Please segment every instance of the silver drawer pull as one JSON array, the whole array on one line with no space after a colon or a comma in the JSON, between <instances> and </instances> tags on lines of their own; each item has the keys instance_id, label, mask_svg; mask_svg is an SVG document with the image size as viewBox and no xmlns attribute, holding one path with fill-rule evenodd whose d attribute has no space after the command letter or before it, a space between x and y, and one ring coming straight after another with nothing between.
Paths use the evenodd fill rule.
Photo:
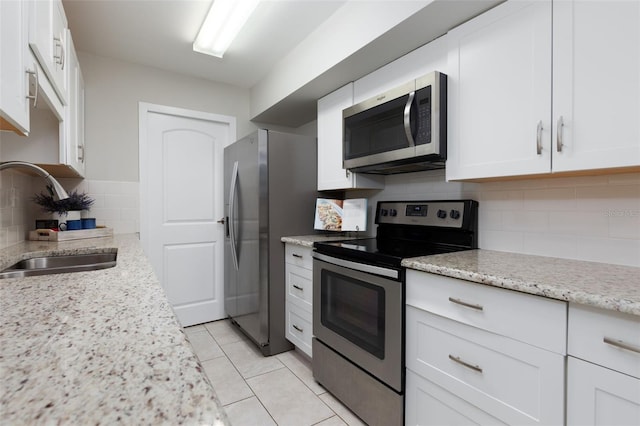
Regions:
<instances>
[{"instance_id":1,"label":"silver drawer pull","mask_svg":"<svg viewBox=\"0 0 640 426\"><path fill-rule=\"evenodd\" d=\"M624 342L620 340L614 339L608 337L604 337L603 342L616 347L631 351L636 353L640 353L640 347L639 347L635 345Z\"/></svg>"},{"instance_id":2,"label":"silver drawer pull","mask_svg":"<svg viewBox=\"0 0 640 426\"><path fill-rule=\"evenodd\" d=\"M483 369L477 365L474 365L466 362L460 359L460 357L452 356L454 355L449 354L449 359L466 367L473 370L478 372L481 373L483 372Z\"/></svg>"},{"instance_id":3,"label":"silver drawer pull","mask_svg":"<svg viewBox=\"0 0 640 426\"><path fill-rule=\"evenodd\" d=\"M304 256L294 253L293 252L292 256L298 258L302 259L303 257Z\"/></svg>"},{"instance_id":4,"label":"silver drawer pull","mask_svg":"<svg viewBox=\"0 0 640 426\"><path fill-rule=\"evenodd\" d=\"M483 306L481 305L469 303L455 298L449 297L448 300L453 303L457 304L470 308L481 311L483 311Z\"/></svg>"},{"instance_id":5,"label":"silver drawer pull","mask_svg":"<svg viewBox=\"0 0 640 426\"><path fill-rule=\"evenodd\" d=\"M304 288L297 285L293 284L293 287L298 290L303 291L304 291Z\"/></svg>"},{"instance_id":6,"label":"silver drawer pull","mask_svg":"<svg viewBox=\"0 0 640 426\"><path fill-rule=\"evenodd\" d=\"M292 325L294 329L300 332L303 332L304 330L296 325L294 324Z\"/></svg>"}]
</instances>

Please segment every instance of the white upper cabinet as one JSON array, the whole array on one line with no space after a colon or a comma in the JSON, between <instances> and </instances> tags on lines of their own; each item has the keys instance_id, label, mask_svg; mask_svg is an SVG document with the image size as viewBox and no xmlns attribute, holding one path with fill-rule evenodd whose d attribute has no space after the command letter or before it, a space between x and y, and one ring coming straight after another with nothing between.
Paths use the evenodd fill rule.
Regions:
<instances>
[{"instance_id":1,"label":"white upper cabinet","mask_svg":"<svg viewBox=\"0 0 640 426\"><path fill-rule=\"evenodd\" d=\"M554 1L553 6L553 132L553 171L566 171L634 166L640 165L640 1Z\"/></svg>"},{"instance_id":2,"label":"white upper cabinet","mask_svg":"<svg viewBox=\"0 0 640 426\"><path fill-rule=\"evenodd\" d=\"M61 144L61 162L73 168L78 174L83 175L85 167L84 162L84 82L70 32L67 31L67 42L69 82L69 103L66 109L64 133L60 138L65 142Z\"/></svg>"},{"instance_id":3,"label":"white upper cabinet","mask_svg":"<svg viewBox=\"0 0 640 426\"><path fill-rule=\"evenodd\" d=\"M29 59L27 43L28 31L27 9L24 2L17 0L1 0L0 6L0 130L12 130L25 135L29 132L29 80L29 71L35 72L33 68L29 69Z\"/></svg>"},{"instance_id":4,"label":"white upper cabinet","mask_svg":"<svg viewBox=\"0 0 640 426\"><path fill-rule=\"evenodd\" d=\"M317 149L318 159L318 177L317 182L319 191L361 188L384 188L383 178L379 176L370 176L349 172L342 167L342 157L343 153L342 146L343 141L342 118L342 111L353 104L353 82L343 87L318 100L318 115L317 119L318 133L318 145Z\"/></svg>"},{"instance_id":5,"label":"white upper cabinet","mask_svg":"<svg viewBox=\"0 0 640 426\"><path fill-rule=\"evenodd\" d=\"M465 179L532 174L549 172L551 161L551 1L519 2L505 3L449 32L448 36L450 44L448 89L449 95L447 179Z\"/></svg>"},{"instance_id":6,"label":"white upper cabinet","mask_svg":"<svg viewBox=\"0 0 640 426\"><path fill-rule=\"evenodd\" d=\"M449 151L446 174L448 180L490 178L640 166L640 2L546 1L509 1L449 32Z\"/></svg>"},{"instance_id":7,"label":"white upper cabinet","mask_svg":"<svg viewBox=\"0 0 640 426\"><path fill-rule=\"evenodd\" d=\"M53 86L63 105L68 105L68 74L65 70L68 60L68 52L66 48L66 34L67 22L61 0L29 0L30 11L29 44L35 55Z\"/></svg>"}]
</instances>

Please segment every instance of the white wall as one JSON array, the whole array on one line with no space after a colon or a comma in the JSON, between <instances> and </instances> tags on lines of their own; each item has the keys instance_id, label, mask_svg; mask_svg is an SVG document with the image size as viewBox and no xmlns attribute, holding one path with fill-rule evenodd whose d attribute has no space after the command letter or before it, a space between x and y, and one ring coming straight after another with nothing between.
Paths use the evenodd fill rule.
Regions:
<instances>
[{"instance_id":1,"label":"white wall","mask_svg":"<svg viewBox=\"0 0 640 426\"><path fill-rule=\"evenodd\" d=\"M444 170L387 176L385 189L370 195L370 211L374 211L377 200L428 200L470 198L479 201L479 248L635 266L640 267L640 173L602 175L598 176L517 180L502 182L472 183L444 182ZM373 218L370 214L370 229L374 229ZM358 197L357 192L349 197Z\"/></svg>"},{"instance_id":2,"label":"white wall","mask_svg":"<svg viewBox=\"0 0 640 426\"><path fill-rule=\"evenodd\" d=\"M237 135L246 135L256 128L249 120L249 90L168 72L157 69L97 56L82 52L78 52L79 59L86 86L85 102L86 148L86 178L93 180L138 182L138 101L233 116L237 118Z\"/></svg>"}]
</instances>

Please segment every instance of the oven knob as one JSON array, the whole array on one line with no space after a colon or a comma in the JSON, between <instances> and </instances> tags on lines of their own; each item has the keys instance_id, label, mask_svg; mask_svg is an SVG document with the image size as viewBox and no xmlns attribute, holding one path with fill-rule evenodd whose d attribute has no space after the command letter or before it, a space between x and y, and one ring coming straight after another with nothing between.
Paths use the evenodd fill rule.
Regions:
<instances>
[{"instance_id":1,"label":"oven knob","mask_svg":"<svg viewBox=\"0 0 640 426\"><path fill-rule=\"evenodd\" d=\"M450 217L455 220L459 219L461 215L459 211L457 210L451 210L449 214Z\"/></svg>"},{"instance_id":2,"label":"oven knob","mask_svg":"<svg viewBox=\"0 0 640 426\"><path fill-rule=\"evenodd\" d=\"M386 209L381 209L380 211L380 215L383 216L387 216L388 212Z\"/></svg>"},{"instance_id":3,"label":"oven knob","mask_svg":"<svg viewBox=\"0 0 640 426\"><path fill-rule=\"evenodd\" d=\"M438 210L437 213L437 217L441 219L445 219L447 216L447 212L444 210Z\"/></svg>"},{"instance_id":4,"label":"oven knob","mask_svg":"<svg viewBox=\"0 0 640 426\"><path fill-rule=\"evenodd\" d=\"M389 215L393 217L397 216L397 210L395 209L390 209L389 214Z\"/></svg>"}]
</instances>

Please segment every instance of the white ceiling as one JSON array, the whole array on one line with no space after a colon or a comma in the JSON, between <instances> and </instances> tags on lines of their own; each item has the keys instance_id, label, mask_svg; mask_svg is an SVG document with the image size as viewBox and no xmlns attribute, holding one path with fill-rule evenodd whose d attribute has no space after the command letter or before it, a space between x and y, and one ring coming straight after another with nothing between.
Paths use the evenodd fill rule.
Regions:
<instances>
[{"instance_id":1,"label":"white ceiling","mask_svg":"<svg viewBox=\"0 0 640 426\"><path fill-rule=\"evenodd\" d=\"M223 57L219 58L193 52L192 43L211 4L211 0L63 0L63 4L73 38L76 50L154 67L242 87L249 88L259 81L274 65L319 25L344 4L347 0L263 0Z\"/></svg>"}]
</instances>

